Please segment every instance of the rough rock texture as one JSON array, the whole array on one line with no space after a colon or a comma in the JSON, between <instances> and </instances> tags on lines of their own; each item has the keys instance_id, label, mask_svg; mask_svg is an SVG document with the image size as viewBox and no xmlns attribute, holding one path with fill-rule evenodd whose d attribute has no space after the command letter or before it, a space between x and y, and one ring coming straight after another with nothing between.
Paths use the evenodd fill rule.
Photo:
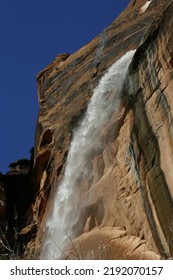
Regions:
<instances>
[{"instance_id":1,"label":"rough rock texture","mask_svg":"<svg viewBox=\"0 0 173 280\"><path fill-rule=\"evenodd\" d=\"M33 258L39 258L40 249L42 245L45 222L51 209L55 192L63 176L70 143L74 130L81 121L93 91L108 68L119 58L129 50L137 49L128 71L124 85L120 107L112 116L103 131L102 138L105 144L103 148L95 153L91 158L92 180L82 179L84 197L82 204L81 231L71 243L71 247L65 253L65 258L70 259L167 259L173 257L173 205L172 200L173 190L172 186L173 176L171 171L173 163L172 122L173 107L172 102L173 76L173 15L173 2L166 0L153 0L146 5L146 0L133 0L118 18L98 36L88 44L72 55L66 54L58 55L54 61L37 76L39 100L39 113L36 133L34 163L30 178L32 187L36 192L35 200L27 216L28 226L20 233L25 236L28 243L26 254L33 254ZM34 235L37 229L36 239L27 236L29 232Z\"/></svg>"},{"instance_id":2,"label":"rough rock texture","mask_svg":"<svg viewBox=\"0 0 173 280\"><path fill-rule=\"evenodd\" d=\"M124 87L122 101L118 113L113 114L102 136L106 144L102 150L93 156L92 161L93 178L89 182L85 177L83 181L85 195L83 206L85 213L81 222L83 226L83 231L74 241L76 258L80 258L107 259L149 259L170 258L173 254L173 232L172 175L171 171L172 163L172 80L173 76L172 21L172 1L159 1L152 0L147 8L144 0L138 1L131 1L127 8L114 22L92 41L74 54L61 54L45 69L38 74L39 114L36 135L36 144L34 173L35 184L39 191L34 206L34 221L39 229L35 243L30 244L30 249L33 245L34 252L39 254L40 246L42 241L44 224L53 202L54 192L63 176L64 168L73 131L82 118L94 89L105 72L118 58L131 49L137 49L135 56L130 66ZM74 256L74 250L73 245L67 257Z\"/></svg>"},{"instance_id":3,"label":"rough rock texture","mask_svg":"<svg viewBox=\"0 0 173 280\"><path fill-rule=\"evenodd\" d=\"M166 256L173 256L173 203L172 204L173 190L172 186L173 180L173 176L171 171L173 162L172 145L172 92L173 88L172 63L172 48L173 44L172 29L173 19L172 15L173 11L173 7L172 2L164 12L162 17L159 17L151 27L145 37L141 45L137 51L132 62L127 80L127 89L128 94L133 95L135 103L133 113L134 119L131 137L132 141L132 149L134 156L136 174L138 178L139 186L150 226L156 245L160 252L164 252Z\"/></svg>"},{"instance_id":4,"label":"rough rock texture","mask_svg":"<svg viewBox=\"0 0 173 280\"><path fill-rule=\"evenodd\" d=\"M78 238L73 241L71 248L66 257L66 259L85 259L110 260L114 259L129 260L134 260L138 259L140 260L144 259L148 260L153 259L158 260L162 257L152 251L148 250L147 246L147 242L139 237L133 236L129 236L125 230L121 230L115 227L109 227L105 226L102 228L96 227L87 234L83 234Z\"/></svg>"}]
</instances>

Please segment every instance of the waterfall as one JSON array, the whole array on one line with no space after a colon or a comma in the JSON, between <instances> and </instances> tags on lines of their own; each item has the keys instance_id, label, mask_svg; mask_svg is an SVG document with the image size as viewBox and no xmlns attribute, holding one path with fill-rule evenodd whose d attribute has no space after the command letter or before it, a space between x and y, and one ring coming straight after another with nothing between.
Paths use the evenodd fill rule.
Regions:
<instances>
[{"instance_id":1,"label":"waterfall","mask_svg":"<svg viewBox=\"0 0 173 280\"><path fill-rule=\"evenodd\" d=\"M54 200L54 205L52 211L47 220L45 228L45 234L43 240L43 245L40 257L42 259L60 259L64 258L63 253L70 240L77 236L80 225L79 219L80 215L80 199L81 191L78 185L78 182L82 176L89 176L88 167L90 164L90 156L92 152L100 148L102 144L101 137L101 132L103 128L108 122L110 117L114 111L118 110L121 92L126 73L130 62L134 53L134 49L128 52L112 65L101 79L94 91L83 120L78 128L74 133L71 143L66 163L64 177L57 189Z\"/></svg>"}]
</instances>

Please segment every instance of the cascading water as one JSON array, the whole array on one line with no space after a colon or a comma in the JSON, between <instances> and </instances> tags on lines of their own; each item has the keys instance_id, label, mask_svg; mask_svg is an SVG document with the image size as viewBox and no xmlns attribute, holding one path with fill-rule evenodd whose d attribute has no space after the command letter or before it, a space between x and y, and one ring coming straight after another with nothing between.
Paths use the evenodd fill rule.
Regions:
<instances>
[{"instance_id":1,"label":"cascading water","mask_svg":"<svg viewBox=\"0 0 173 280\"><path fill-rule=\"evenodd\" d=\"M89 176L88 167L91 153L100 148L102 144L101 137L101 132L103 128L107 123L110 117L114 111L118 110L121 92L125 76L130 62L134 53L134 50L128 52L112 65L101 79L99 84L94 91L84 118L77 130L74 132L74 136L70 147L67 159L64 177L59 186L55 196L53 209L46 222L45 233L42 250L40 257L42 259L63 259L63 253L70 240L77 236L80 225L79 221L81 205L80 204L80 198L81 192L78 183L82 176Z\"/></svg>"}]
</instances>

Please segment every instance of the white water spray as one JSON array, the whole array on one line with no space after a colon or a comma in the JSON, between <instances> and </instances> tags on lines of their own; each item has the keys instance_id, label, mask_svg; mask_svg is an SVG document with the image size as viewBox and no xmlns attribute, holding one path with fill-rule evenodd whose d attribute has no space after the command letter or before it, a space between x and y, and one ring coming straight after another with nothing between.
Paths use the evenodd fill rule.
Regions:
<instances>
[{"instance_id":1,"label":"white water spray","mask_svg":"<svg viewBox=\"0 0 173 280\"><path fill-rule=\"evenodd\" d=\"M101 79L99 84L94 91L85 116L79 127L75 132L69 151L67 159L64 177L59 186L55 195L54 206L50 215L47 220L43 242L43 246L40 258L43 259L62 259L64 250L69 243L69 241L75 237L80 227L79 219L81 206L80 201L81 190L78 186L78 182L82 176L89 176L88 167L90 155L96 150L100 148L102 144L101 141L101 131L108 121L113 112L117 111L119 106L121 92L125 76L130 62L134 53L134 50L128 52L112 65L106 73Z\"/></svg>"}]
</instances>

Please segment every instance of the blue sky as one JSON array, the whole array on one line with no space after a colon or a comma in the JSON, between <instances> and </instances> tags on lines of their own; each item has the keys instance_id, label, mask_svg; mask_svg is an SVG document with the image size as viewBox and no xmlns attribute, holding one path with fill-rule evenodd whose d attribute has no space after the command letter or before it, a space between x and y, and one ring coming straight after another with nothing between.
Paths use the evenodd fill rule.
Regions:
<instances>
[{"instance_id":1,"label":"blue sky","mask_svg":"<svg viewBox=\"0 0 173 280\"><path fill-rule=\"evenodd\" d=\"M131 0L88 0L84 1L80 0L6 0L0 2L0 98L1 102L0 117L0 127L1 131L0 140L0 171L5 174L10 163L22 158L30 158L29 150L34 144L34 137L38 111L36 75L54 59L58 53L62 53L66 52L73 53L91 40L113 21L128 4Z\"/></svg>"}]
</instances>

